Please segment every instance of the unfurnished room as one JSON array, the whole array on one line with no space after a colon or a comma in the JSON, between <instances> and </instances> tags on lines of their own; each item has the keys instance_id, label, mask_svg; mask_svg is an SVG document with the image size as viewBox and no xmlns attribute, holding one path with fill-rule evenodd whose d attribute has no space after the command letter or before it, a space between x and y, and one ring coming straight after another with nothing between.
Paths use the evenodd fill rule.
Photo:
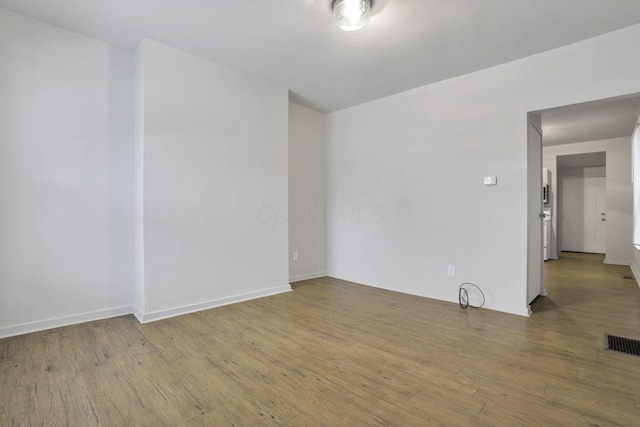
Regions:
<instances>
[{"instance_id":1,"label":"unfurnished room","mask_svg":"<svg viewBox=\"0 0 640 427\"><path fill-rule=\"evenodd\" d=\"M629 0L0 0L0 426L465 426L640 425L640 84L640 0Z\"/></svg>"}]
</instances>

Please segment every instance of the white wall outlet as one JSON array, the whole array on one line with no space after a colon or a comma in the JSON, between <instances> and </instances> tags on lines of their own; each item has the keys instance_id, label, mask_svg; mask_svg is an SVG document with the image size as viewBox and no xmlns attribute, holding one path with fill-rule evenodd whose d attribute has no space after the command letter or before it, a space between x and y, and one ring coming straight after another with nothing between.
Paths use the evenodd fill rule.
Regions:
<instances>
[{"instance_id":1,"label":"white wall outlet","mask_svg":"<svg viewBox=\"0 0 640 427\"><path fill-rule=\"evenodd\" d=\"M455 266L450 265L449 267L448 265L448 276L455 276Z\"/></svg>"},{"instance_id":2,"label":"white wall outlet","mask_svg":"<svg viewBox=\"0 0 640 427\"><path fill-rule=\"evenodd\" d=\"M297 261L298 259L298 251L293 251L292 256L293 261Z\"/></svg>"}]
</instances>

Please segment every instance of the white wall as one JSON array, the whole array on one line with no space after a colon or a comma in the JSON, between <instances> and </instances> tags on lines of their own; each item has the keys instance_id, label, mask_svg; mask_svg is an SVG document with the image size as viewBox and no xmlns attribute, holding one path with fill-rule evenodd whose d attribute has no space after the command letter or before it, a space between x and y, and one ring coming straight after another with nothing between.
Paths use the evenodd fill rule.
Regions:
<instances>
[{"instance_id":1,"label":"white wall","mask_svg":"<svg viewBox=\"0 0 640 427\"><path fill-rule=\"evenodd\" d=\"M500 66L423 87L327 115L327 196L330 218L327 222L328 275L393 290L456 302L459 283L466 281L476 283L486 294L488 308L526 315L527 182L527 112L639 92L637 41L640 36L640 24L616 32ZM498 176L498 186L483 187L483 176ZM447 265L456 265L456 277L447 276Z\"/></svg>"},{"instance_id":2,"label":"white wall","mask_svg":"<svg viewBox=\"0 0 640 427\"><path fill-rule=\"evenodd\" d=\"M325 168L324 115L316 111L289 103L289 198L288 214L289 224L289 282L324 276L326 275L326 238L325 215ZM285 220L287 216L287 209L278 210L273 215L280 221ZM298 254L298 260L293 260L292 254L295 250Z\"/></svg>"},{"instance_id":3,"label":"white wall","mask_svg":"<svg viewBox=\"0 0 640 427\"><path fill-rule=\"evenodd\" d=\"M552 176L551 190L553 211L558 213L558 193L559 177L562 173L557 170L557 156L598 152L606 152L606 201L607 207L606 244L606 252L605 263L629 265L633 257L632 234L632 196L631 173L631 138L618 138L606 140L594 141L545 147L543 151L543 165L551 170ZM561 232L558 227L557 214L553 214L552 219L552 256L557 259L557 247L560 240L557 234ZM596 176L599 169L587 171L588 176Z\"/></svg>"},{"instance_id":4,"label":"white wall","mask_svg":"<svg viewBox=\"0 0 640 427\"><path fill-rule=\"evenodd\" d=\"M265 207L287 205L287 167L288 91L150 41L137 59L134 88L134 53L0 9L0 207L0 337L134 312L143 321L288 290L287 224L261 218ZM134 92L139 93L135 110L138 120L134 151Z\"/></svg>"},{"instance_id":5,"label":"white wall","mask_svg":"<svg viewBox=\"0 0 640 427\"><path fill-rule=\"evenodd\" d=\"M142 322L289 290L287 255L288 250L287 223L274 220L267 214L272 207L287 206L287 178L288 90L223 67L151 40L145 40L139 48L144 69L142 78L143 110L143 146L143 181L144 303L136 303L137 310L144 306L144 312L135 312Z\"/></svg>"},{"instance_id":6,"label":"white wall","mask_svg":"<svg viewBox=\"0 0 640 427\"><path fill-rule=\"evenodd\" d=\"M107 44L0 9L0 337L131 312L134 266L133 260L132 127L132 53L117 49Z\"/></svg>"},{"instance_id":7,"label":"white wall","mask_svg":"<svg viewBox=\"0 0 640 427\"><path fill-rule=\"evenodd\" d=\"M136 75L138 99L137 154L133 146L133 53L0 9L0 266L0 337L131 312L135 298L138 317L144 321L289 289L287 223L269 218L269 209L287 205L287 91L149 40L142 45ZM580 43L331 114L326 119L328 274L398 291L455 301L460 281L474 281L486 291L488 308L526 315L526 112L638 92L640 58L635 54L640 25ZM319 115L293 107L292 135L314 135L308 139L295 137L297 147L320 140ZM497 187L483 187L482 176L498 176ZM447 277L447 265L456 265L457 277ZM321 185L314 189L314 203L319 197ZM134 189L141 198L134 208Z\"/></svg>"}]
</instances>

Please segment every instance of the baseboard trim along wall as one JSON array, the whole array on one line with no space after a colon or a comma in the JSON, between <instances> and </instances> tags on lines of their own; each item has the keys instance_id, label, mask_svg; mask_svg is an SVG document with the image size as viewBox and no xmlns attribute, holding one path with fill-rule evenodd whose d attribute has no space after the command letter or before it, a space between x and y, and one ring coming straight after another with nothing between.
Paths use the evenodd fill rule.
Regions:
<instances>
[{"instance_id":1,"label":"baseboard trim along wall","mask_svg":"<svg viewBox=\"0 0 640 427\"><path fill-rule=\"evenodd\" d=\"M291 286L288 284L285 285L253 292L213 300L200 303L183 306L162 310L152 312L142 313L138 310L134 310L134 314L141 323L146 323L195 312L231 304L260 298L279 294L292 291Z\"/></svg>"},{"instance_id":2,"label":"baseboard trim along wall","mask_svg":"<svg viewBox=\"0 0 640 427\"><path fill-rule=\"evenodd\" d=\"M606 259L602 262L605 264L613 265L617 265L630 266L629 262L622 261L618 261L605 258Z\"/></svg>"},{"instance_id":3,"label":"baseboard trim along wall","mask_svg":"<svg viewBox=\"0 0 640 427\"><path fill-rule=\"evenodd\" d=\"M634 264L631 264L630 267L634 276L634 277L639 285L640 286L640 273L637 269Z\"/></svg>"},{"instance_id":4,"label":"baseboard trim along wall","mask_svg":"<svg viewBox=\"0 0 640 427\"><path fill-rule=\"evenodd\" d=\"M314 279L327 276L326 271L322 271L322 272L311 273L292 276L290 277L289 282L292 283L300 281Z\"/></svg>"},{"instance_id":5,"label":"baseboard trim along wall","mask_svg":"<svg viewBox=\"0 0 640 427\"><path fill-rule=\"evenodd\" d=\"M456 304L451 308L460 310L457 291L459 286L456 286L454 292L446 295L439 293L426 293L413 292L392 287L377 283L373 283L366 279L348 275L341 275L329 273L327 276L365 286L412 295L435 300L448 302ZM529 305L524 305L521 307L516 307L497 301L487 300L483 309L485 309L527 317L531 316L531 311Z\"/></svg>"},{"instance_id":6,"label":"baseboard trim along wall","mask_svg":"<svg viewBox=\"0 0 640 427\"><path fill-rule=\"evenodd\" d=\"M142 323L146 323L167 318L231 304L279 294L292 291L291 286L287 285L257 291L186 306L178 307L154 312L142 313L138 307L128 306L71 315L56 318L4 327L0 327L0 339L67 326L132 314Z\"/></svg>"},{"instance_id":7,"label":"baseboard trim along wall","mask_svg":"<svg viewBox=\"0 0 640 427\"><path fill-rule=\"evenodd\" d=\"M52 329L77 324L94 321L131 314L134 307L128 306L77 314L50 319L4 327L0 328L0 339L20 335Z\"/></svg>"}]
</instances>

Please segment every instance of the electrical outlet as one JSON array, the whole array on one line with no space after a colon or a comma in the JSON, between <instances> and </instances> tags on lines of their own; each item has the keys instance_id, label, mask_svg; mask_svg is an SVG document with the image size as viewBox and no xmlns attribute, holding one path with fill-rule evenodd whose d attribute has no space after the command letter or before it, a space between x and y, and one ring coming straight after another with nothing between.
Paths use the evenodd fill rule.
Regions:
<instances>
[{"instance_id":1,"label":"electrical outlet","mask_svg":"<svg viewBox=\"0 0 640 427\"><path fill-rule=\"evenodd\" d=\"M298 259L298 251L293 251L292 257L293 261L297 261Z\"/></svg>"},{"instance_id":2,"label":"electrical outlet","mask_svg":"<svg viewBox=\"0 0 640 427\"><path fill-rule=\"evenodd\" d=\"M448 276L455 276L455 266L450 265L449 267L448 265Z\"/></svg>"}]
</instances>

